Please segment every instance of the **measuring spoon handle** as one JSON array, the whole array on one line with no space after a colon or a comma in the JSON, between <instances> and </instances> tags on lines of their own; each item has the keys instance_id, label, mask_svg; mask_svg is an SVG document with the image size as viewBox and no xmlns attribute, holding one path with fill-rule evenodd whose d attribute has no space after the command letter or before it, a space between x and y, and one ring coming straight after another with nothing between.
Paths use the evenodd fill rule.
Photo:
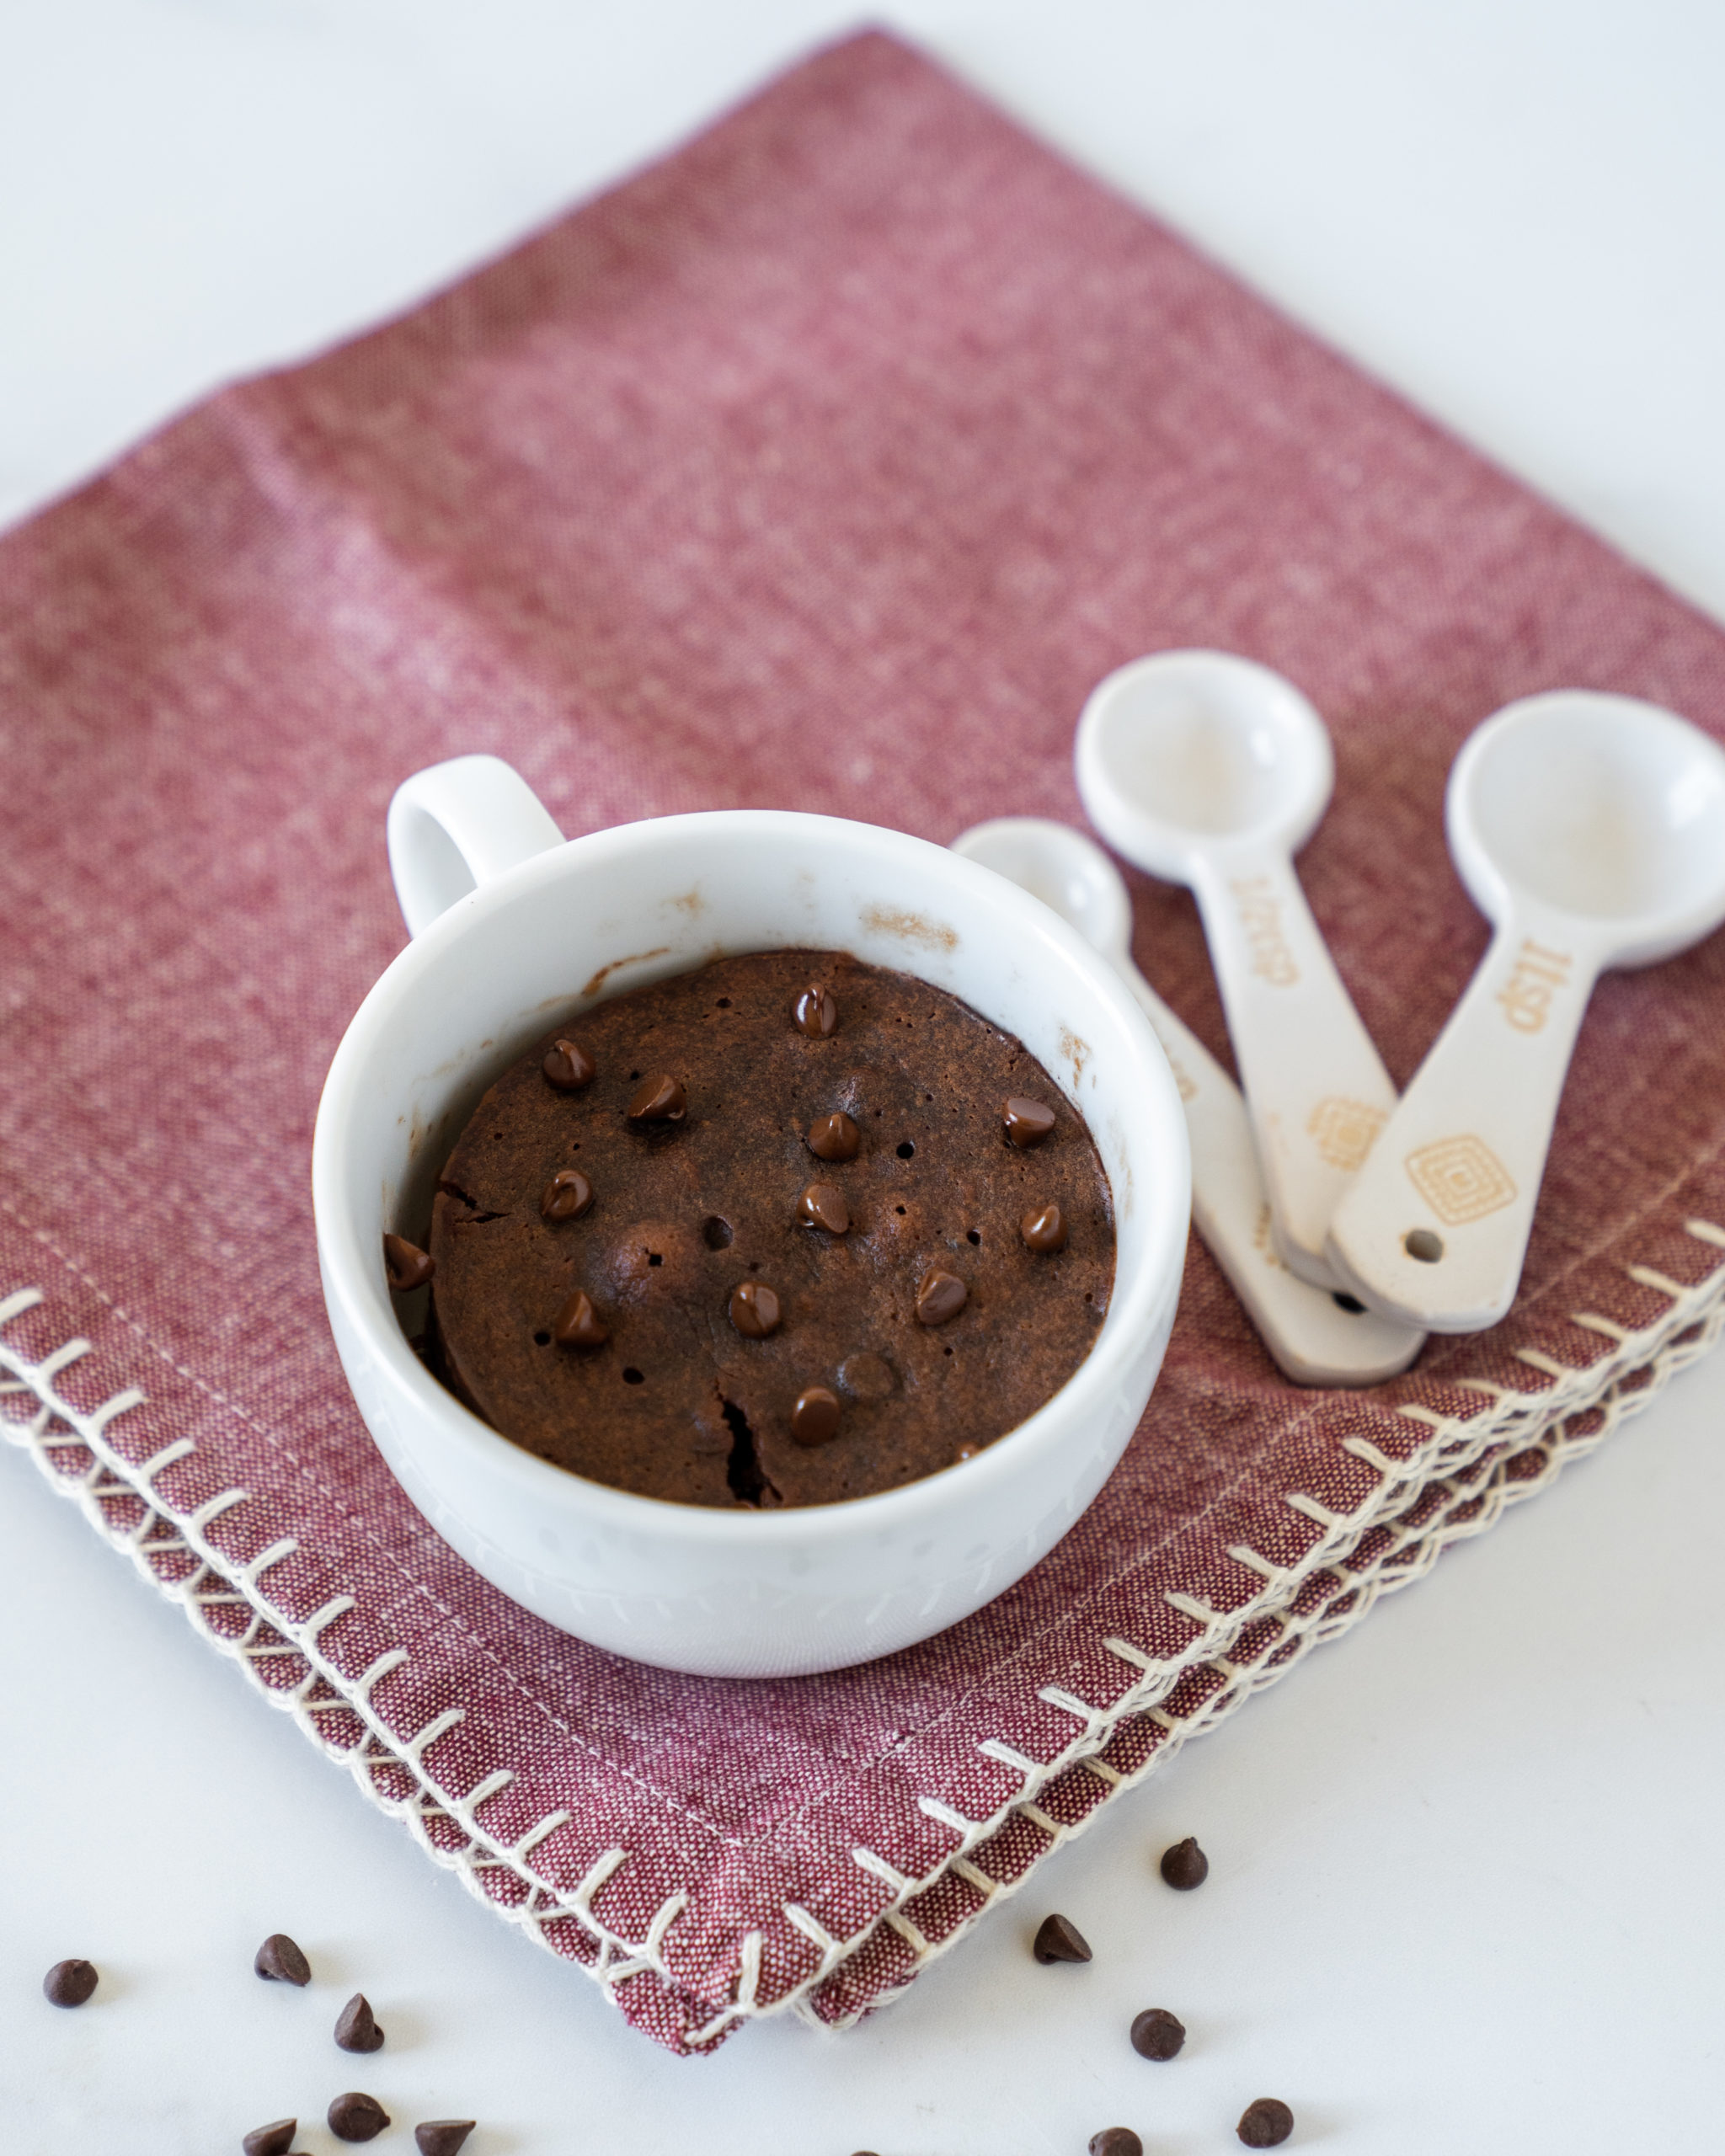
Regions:
<instances>
[{"instance_id":1,"label":"measuring spoon handle","mask_svg":"<svg viewBox=\"0 0 1725 2156\"><path fill-rule=\"evenodd\" d=\"M1233 848L1207 859L1194 882L1249 1110L1279 1251L1295 1272L1319 1285L1337 1286L1324 1248L1333 1209L1396 1104L1392 1082L1345 989L1287 856L1268 850Z\"/></svg>"},{"instance_id":2,"label":"measuring spoon handle","mask_svg":"<svg viewBox=\"0 0 1725 2156\"><path fill-rule=\"evenodd\" d=\"M1119 969L1144 1010L1168 1059L1185 1110L1192 1159L1194 1221L1279 1366L1294 1380L1305 1385L1361 1385L1378 1382L1407 1368L1423 1345L1423 1332L1371 1314L1348 1311L1327 1290L1311 1285L1288 1270L1273 1246L1269 1213L1245 1102L1233 1081L1128 959L1121 958Z\"/></svg>"},{"instance_id":3,"label":"measuring spoon handle","mask_svg":"<svg viewBox=\"0 0 1725 2156\"><path fill-rule=\"evenodd\" d=\"M1568 919L1517 910L1507 915L1477 973L1333 1218L1328 1248L1336 1268L1371 1306L1435 1331L1475 1331L1505 1316L1516 1292L1567 1070L1599 961Z\"/></svg>"}]
</instances>

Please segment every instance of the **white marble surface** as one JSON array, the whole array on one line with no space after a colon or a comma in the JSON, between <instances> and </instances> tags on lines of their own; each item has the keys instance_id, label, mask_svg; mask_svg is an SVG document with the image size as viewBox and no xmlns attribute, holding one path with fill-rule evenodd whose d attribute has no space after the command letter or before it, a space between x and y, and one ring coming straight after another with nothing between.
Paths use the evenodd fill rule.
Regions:
<instances>
[{"instance_id":1,"label":"white marble surface","mask_svg":"<svg viewBox=\"0 0 1725 2156\"><path fill-rule=\"evenodd\" d=\"M1294 2146L1424 2155L1706 2147L1715 2132L1725 1956L1725 1694L1712 1524L1725 1513L1725 1360L1689 1374L1600 1454L1130 1796L896 2007L841 2039L779 2025L748 2032L710 2062L676 2062L624 2029L580 1975L531 1949L437 1871L131 1577L10 1450L0 1467L0 2137L28 2155L235 2148L245 2127L371 2086L401 2121L478 2113L472 2156L636 2148L958 2156L1080 2150L1101 2125L1134 2124L1153 2156L1223 2150L1249 2097L1280 2093L1300 2119ZM1717 612L1725 613L1725 17L1701 0L1144 0L1049 6L932 0L887 11L1012 108ZM0 515L23 515L222 378L314 349L402 304L660 147L848 15L812 0L654 0L628 12L559 0L69 0L32 10L0 8ZM258 1937L280 1926L302 1939L321 1975L304 1995L257 1984L246 1972ZM1024 1945L1037 1915L1060 1906L1098 1950L1087 1970L1036 1968ZM376 2060L350 2062L326 2036L346 1991L363 1983L391 2036ZM1180 2061L1147 2066L1124 2045L1130 2014L1152 2003L1178 2011L1194 2033ZM69 1952L103 1966L98 2000L74 2015L39 2001L40 1971ZM1154 1855L1188 1830L1211 1849L1212 1880L1190 1897L1161 1887Z\"/></svg>"}]
</instances>

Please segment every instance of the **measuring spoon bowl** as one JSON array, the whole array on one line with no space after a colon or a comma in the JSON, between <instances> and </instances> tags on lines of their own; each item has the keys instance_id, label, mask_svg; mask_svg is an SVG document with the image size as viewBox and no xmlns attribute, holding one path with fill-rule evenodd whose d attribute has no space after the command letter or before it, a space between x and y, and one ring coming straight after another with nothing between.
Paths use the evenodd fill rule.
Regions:
<instances>
[{"instance_id":1,"label":"measuring spoon bowl","mask_svg":"<svg viewBox=\"0 0 1725 2156\"><path fill-rule=\"evenodd\" d=\"M1271 1355L1286 1374L1300 1384L1357 1386L1375 1383L1407 1368L1423 1342L1423 1333L1369 1314L1350 1295L1344 1300L1296 1277L1278 1257L1269 1234L1269 1212L1245 1103L1232 1080L1146 980L1130 958L1131 905L1125 883L1111 860L1090 838L1069 826L1041 819L1007 817L973 827L953 841L953 850L1012 881L1058 913L1119 970L1146 1013L1170 1062L1184 1109L1192 1151L1194 1222L1242 1302Z\"/></svg>"},{"instance_id":2,"label":"measuring spoon bowl","mask_svg":"<svg viewBox=\"0 0 1725 2156\"><path fill-rule=\"evenodd\" d=\"M1337 1270L1372 1307L1434 1331L1477 1331L1507 1315L1518 1286L1566 1074L1594 982L1602 969L1653 964L1697 941L1725 920L1725 751L1676 714L1636 698L1567 690L1519 700L1482 724L1451 769L1445 820L1457 872L1496 931L1486 957L1332 1220L1327 1251Z\"/></svg>"},{"instance_id":3,"label":"measuring spoon bowl","mask_svg":"<svg viewBox=\"0 0 1725 2156\"><path fill-rule=\"evenodd\" d=\"M1104 837L1130 861L1167 880L1189 883L1204 858L1229 846L1270 846L1290 854L1305 843L1323 814L1333 786L1333 758L1327 734L1316 710L1295 686L1267 667L1233 654L1202 649L1162 652L1130 662L1107 677L1087 702L1076 741L1076 782L1087 813Z\"/></svg>"},{"instance_id":4,"label":"measuring spoon bowl","mask_svg":"<svg viewBox=\"0 0 1725 2156\"><path fill-rule=\"evenodd\" d=\"M1543 907L1591 925L1605 966L1634 967L1654 963L1685 947L1725 917L1725 753L1692 725L1659 707L1635 698L1589 691L1558 691L1518 701L1482 724L1465 745L1453 769L1446 801L1447 835L1458 873L1482 912L1498 922L1515 905Z\"/></svg>"},{"instance_id":5,"label":"measuring spoon bowl","mask_svg":"<svg viewBox=\"0 0 1725 2156\"><path fill-rule=\"evenodd\" d=\"M1048 905L1130 979L1140 980L1130 957L1132 927L1132 904L1123 877L1099 846L1073 827L1043 818L1001 818L971 827L952 841L951 850L994 871Z\"/></svg>"}]
</instances>

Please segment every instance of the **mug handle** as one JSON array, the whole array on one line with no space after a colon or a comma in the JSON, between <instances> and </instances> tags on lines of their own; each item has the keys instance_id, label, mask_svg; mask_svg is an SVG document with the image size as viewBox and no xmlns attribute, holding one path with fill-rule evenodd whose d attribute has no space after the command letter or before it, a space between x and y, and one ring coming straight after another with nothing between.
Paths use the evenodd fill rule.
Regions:
<instances>
[{"instance_id":1,"label":"mug handle","mask_svg":"<svg viewBox=\"0 0 1725 2156\"><path fill-rule=\"evenodd\" d=\"M494 755L478 754L454 758L420 771L400 785L391 801L387 820L387 851L397 897L410 937L418 937L457 900L531 857L564 843L563 835L530 787L513 767Z\"/></svg>"}]
</instances>

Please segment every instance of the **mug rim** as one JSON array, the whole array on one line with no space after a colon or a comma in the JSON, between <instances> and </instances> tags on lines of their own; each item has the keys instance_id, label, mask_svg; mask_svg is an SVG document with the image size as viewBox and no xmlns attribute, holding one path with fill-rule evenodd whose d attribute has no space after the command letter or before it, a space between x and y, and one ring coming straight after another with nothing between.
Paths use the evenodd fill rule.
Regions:
<instances>
[{"instance_id":1,"label":"mug rim","mask_svg":"<svg viewBox=\"0 0 1725 2156\"><path fill-rule=\"evenodd\" d=\"M314 1226L326 1296L339 1296L345 1318L409 1401L487 1473L542 1501L574 1502L595 1523L621 1532L670 1529L708 1544L855 1538L873 1528L884 1534L910 1523L919 1510L943 1505L953 1486L945 1480L962 1465L965 1488L980 1491L1021 1470L1025 1454L1053 1442L1087 1392L1114 1383L1110 1364L1127 1359L1131 1304L1142 1326L1151 1326L1168 1278L1183 1267L1189 1214L1189 1161L1183 1111L1165 1056L1147 1020L1110 963L1051 910L1004 878L936 843L887 826L800 811L740 809L692 812L607 827L547 848L469 891L410 941L378 977L350 1022L327 1073L314 1123L312 1170ZM1121 1299L1117 1225L1115 1283L1103 1331L1067 1380L1034 1411L969 1459L890 1489L818 1504L764 1510L709 1507L619 1489L540 1458L469 1411L420 1361L398 1322L380 1323L365 1290L361 1238L343 1194L350 1135L343 1113L385 1012L419 974L431 971L475 924L535 889L638 846L643 837L718 833L740 843L764 832L814 843L838 829L880 851L969 882L985 877L1003 929L1052 943L1137 1047L1141 1111L1161 1127L1148 1141L1177 1171L1139 1196L1158 1210L1128 1300ZM895 969L925 979L911 955Z\"/></svg>"}]
</instances>

